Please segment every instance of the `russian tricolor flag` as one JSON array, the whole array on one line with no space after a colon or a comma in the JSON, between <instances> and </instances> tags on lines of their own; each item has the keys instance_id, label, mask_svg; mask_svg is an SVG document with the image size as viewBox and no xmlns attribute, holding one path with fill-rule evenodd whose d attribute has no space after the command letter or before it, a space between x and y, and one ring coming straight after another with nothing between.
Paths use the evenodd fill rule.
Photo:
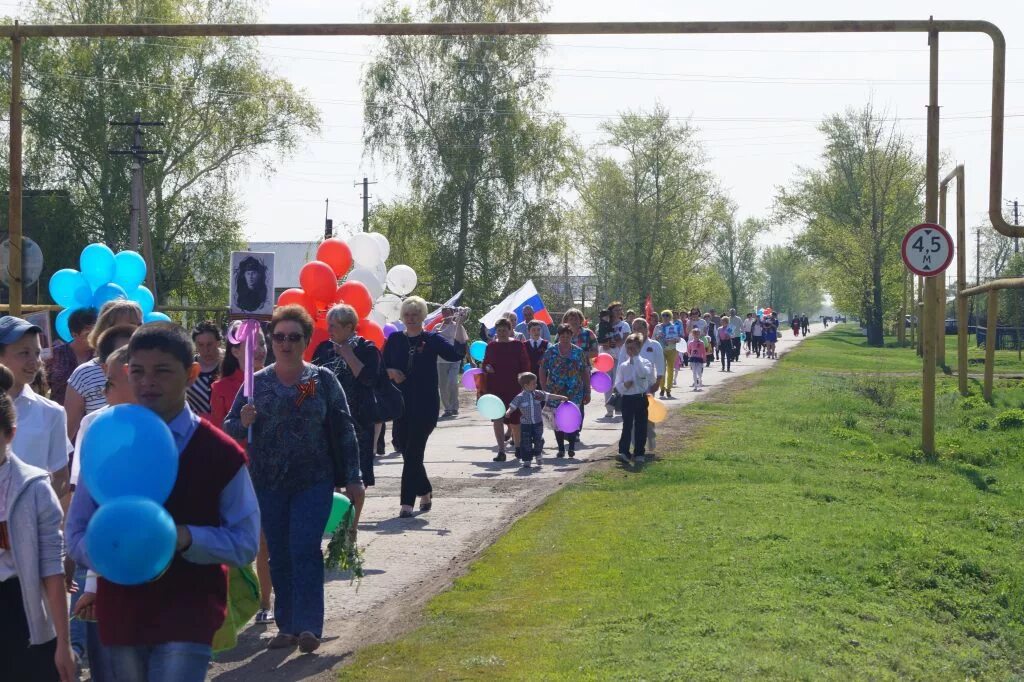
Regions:
<instances>
[{"instance_id":1,"label":"russian tricolor flag","mask_svg":"<svg viewBox=\"0 0 1024 682\"><path fill-rule=\"evenodd\" d=\"M460 290L440 307L426 317L424 321L423 326L426 331L433 331L436 326L442 321L442 312L444 307L457 307L464 290Z\"/></svg>"},{"instance_id":2,"label":"russian tricolor flag","mask_svg":"<svg viewBox=\"0 0 1024 682\"><path fill-rule=\"evenodd\" d=\"M528 280L524 285L504 299L480 319L489 331L493 330L496 322L501 316L509 312L516 312L518 322L524 321L523 308L530 305L534 311L534 319L549 325L554 322L546 309L532 280Z\"/></svg>"}]
</instances>

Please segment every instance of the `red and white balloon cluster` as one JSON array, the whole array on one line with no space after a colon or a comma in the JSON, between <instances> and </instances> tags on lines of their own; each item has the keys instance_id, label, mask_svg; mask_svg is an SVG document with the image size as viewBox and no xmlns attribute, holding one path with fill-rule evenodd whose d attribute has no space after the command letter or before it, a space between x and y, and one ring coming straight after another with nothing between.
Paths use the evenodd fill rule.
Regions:
<instances>
[{"instance_id":1,"label":"red and white balloon cluster","mask_svg":"<svg viewBox=\"0 0 1024 682\"><path fill-rule=\"evenodd\" d=\"M356 334L374 342L381 349L385 340L384 325L390 320L396 319L402 296L410 294L417 284L416 273L408 265L397 265L387 271L385 263L390 253L390 244L383 234L360 232L346 239L332 238L323 241L318 248L315 260L304 265L299 275L300 287L286 290L278 298L277 305L297 304L306 309L315 321L315 331L306 353L310 358L316 346L328 338L326 313L335 303L346 303L354 308L360 320L356 328ZM393 293L385 295L385 285Z\"/></svg>"}]
</instances>

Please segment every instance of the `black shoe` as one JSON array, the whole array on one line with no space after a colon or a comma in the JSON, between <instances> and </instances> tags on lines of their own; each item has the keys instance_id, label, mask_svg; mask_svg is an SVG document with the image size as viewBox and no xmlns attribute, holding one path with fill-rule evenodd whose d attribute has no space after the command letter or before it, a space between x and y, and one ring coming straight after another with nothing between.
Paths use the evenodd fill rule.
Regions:
<instances>
[{"instance_id":1,"label":"black shoe","mask_svg":"<svg viewBox=\"0 0 1024 682\"><path fill-rule=\"evenodd\" d=\"M565 456L565 449L563 448L559 448L556 455L557 458L564 458Z\"/></svg>"},{"instance_id":2,"label":"black shoe","mask_svg":"<svg viewBox=\"0 0 1024 682\"><path fill-rule=\"evenodd\" d=\"M568 457L570 458L574 458L576 454L574 445L570 445L568 449Z\"/></svg>"},{"instance_id":3,"label":"black shoe","mask_svg":"<svg viewBox=\"0 0 1024 682\"><path fill-rule=\"evenodd\" d=\"M492 459L493 462L504 462L507 460L506 453L504 452L499 452L497 456Z\"/></svg>"}]
</instances>

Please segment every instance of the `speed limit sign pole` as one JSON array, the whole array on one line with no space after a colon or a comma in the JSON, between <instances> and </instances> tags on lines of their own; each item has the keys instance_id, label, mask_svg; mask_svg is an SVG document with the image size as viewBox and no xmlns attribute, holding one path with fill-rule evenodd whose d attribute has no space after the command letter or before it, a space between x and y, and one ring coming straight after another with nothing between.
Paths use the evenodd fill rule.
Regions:
<instances>
[{"instance_id":1,"label":"speed limit sign pole","mask_svg":"<svg viewBox=\"0 0 1024 682\"><path fill-rule=\"evenodd\" d=\"M923 223L910 229L902 241L901 254L905 265L911 272L923 278L925 283L923 337L924 353L922 391L922 449L928 455L934 454L934 426L937 346L944 341L944 334L941 338L934 331L938 325L938 313L944 306L944 299L940 302L942 275L953 260L954 250L952 238L944 228L934 223Z\"/></svg>"}]
</instances>

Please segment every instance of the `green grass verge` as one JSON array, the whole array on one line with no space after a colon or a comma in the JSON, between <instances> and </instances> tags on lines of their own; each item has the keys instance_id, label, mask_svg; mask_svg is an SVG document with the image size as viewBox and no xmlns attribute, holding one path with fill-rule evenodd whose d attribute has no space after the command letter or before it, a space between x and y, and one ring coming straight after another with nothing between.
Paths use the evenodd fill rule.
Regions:
<instances>
[{"instance_id":1,"label":"green grass verge","mask_svg":"<svg viewBox=\"0 0 1024 682\"><path fill-rule=\"evenodd\" d=\"M1013 410L1024 406L1021 383L999 382L996 406L955 394L955 378L940 378L938 408L940 457L929 461L918 452L920 379L794 371L812 358L838 373L854 369L869 355L880 372L899 370L914 352L900 349L867 350L853 328L842 327L803 343L772 370L744 380L744 389L686 408L672 419L687 424L686 440L638 473L614 469L586 475L514 525L450 590L429 602L423 626L394 642L365 649L340 674L346 680L457 679L935 679L1006 678L1024 675L1024 474L1021 467L1024 431Z\"/></svg>"}]
</instances>

